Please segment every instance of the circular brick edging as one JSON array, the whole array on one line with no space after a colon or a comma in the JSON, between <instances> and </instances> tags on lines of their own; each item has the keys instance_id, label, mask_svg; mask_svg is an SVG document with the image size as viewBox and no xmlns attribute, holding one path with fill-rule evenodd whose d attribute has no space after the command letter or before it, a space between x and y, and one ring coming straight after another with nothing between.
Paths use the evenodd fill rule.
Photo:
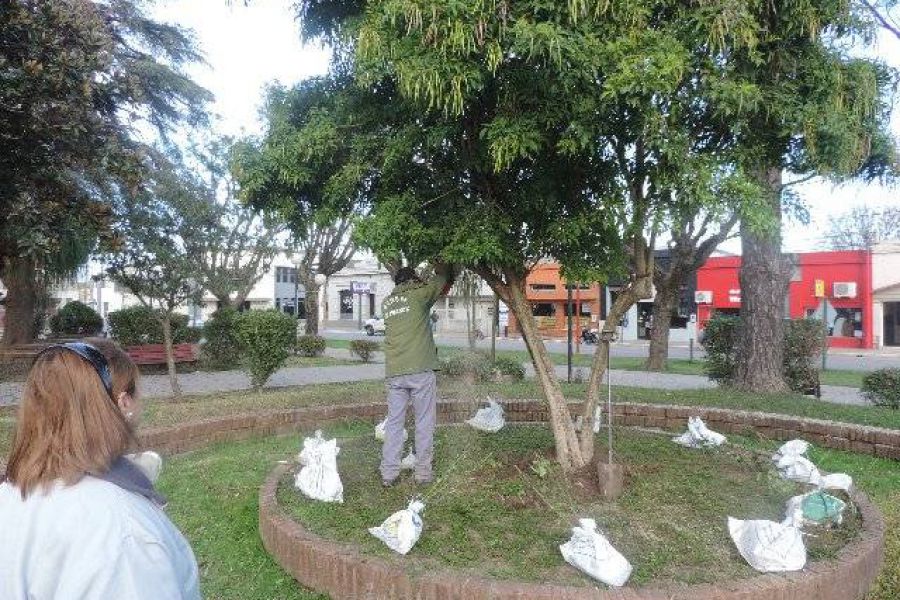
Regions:
<instances>
[{"instance_id":1,"label":"circular brick edging","mask_svg":"<svg viewBox=\"0 0 900 600\"><path fill-rule=\"evenodd\" d=\"M879 512L860 491L852 495L861 515L863 527L858 538L840 550L836 558L809 564L803 572L765 575L724 583L658 588L625 588L621 590L518 583L465 576L449 570L413 577L400 564L363 555L353 546L317 537L287 516L277 503L278 482L291 466L282 464L271 473L259 492L259 530L265 548L281 566L304 586L328 593L333 599L496 599L643 600L770 600L774 598L801 600L851 600L863 597L877 576L883 559L884 523ZM720 431L747 432L749 428L776 439L803 437L823 445L877 454L875 446L889 446L893 452L900 447L900 437L884 436L895 432L859 426L739 411L647 405L627 403L614 406L614 421L626 425L671 428L683 428L688 416L699 415ZM285 411L278 419L295 419L296 427L319 427L352 418L376 422L383 416L383 404L367 404ZM506 401L506 418L512 422L542 421L547 419L547 409L538 401ZM459 422L471 414L471 402L440 402L438 410L440 423Z\"/></svg>"},{"instance_id":2,"label":"circular brick edging","mask_svg":"<svg viewBox=\"0 0 900 600\"><path fill-rule=\"evenodd\" d=\"M400 566L359 554L353 547L315 537L282 513L274 497L277 483L287 466L280 466L270 475L260 492L260 534L266 548L279 564L302 584L328 593L334 598L506 599L677 600L850 600L862 597L878 575L883 557L884 527L881 515L862 493L855 493L853 498L860 510L863 524L860 536L842 549L834 560L811 563L803 572L765 575L734 582L666 589L628 588L617 590L540 586L465 577L449 572L412 579ZM802 438L825 447L842 449L885 458L900 459L900 431L820 420L715 408L619 403L613 409L614 422L621 425L683 430L690 416L701 416L712 429L728 433L756 433L774 440ZM144 430L139 436L143 446L167 453L185 452L218 441L231 441L262 435L294 433L348 420L380 421L386 409L382 403L311 407L211 419L180 425ZM536 400L503 401L508 422L540 422L549 419L546 404ZM442 401L437 405L439 423L459 423L470 416L474 402ZM579 413L581 402L570 402L570 409Z\"/></svg>"}]
</instances>

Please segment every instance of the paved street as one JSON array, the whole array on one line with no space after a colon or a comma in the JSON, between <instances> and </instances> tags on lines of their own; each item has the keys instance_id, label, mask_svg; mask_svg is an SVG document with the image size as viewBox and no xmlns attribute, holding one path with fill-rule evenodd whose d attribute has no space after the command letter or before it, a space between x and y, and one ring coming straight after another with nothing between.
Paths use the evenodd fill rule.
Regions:
<instances>
[{"instance_id":1,"label":"paved street","mask_svg":"<svg viewBox=\"0 0 900 600\"><path fill-rule=\"evenodd\" d=\"M900 367L900 347L875 352L866 351L830 350L827 356L827 365L829 369L868 371L891 367ZM613 356L628 357L647 357L649 344L646 340L613 343L612 352ZM437 335L436 342L441 345L465 347L468 343L466 337L459 335ZM324 335L329 338L342 339L366 338L364 333L353 331L332 329L325 331ZM525 350L524 342L517 338L498 338L497 348L504 350ZM690 350L688 343L672 343L670 347L670 358L689 358ZM550 352L565 353L567 348L565 340L550 340L545 342ZM477 342L478 348L489 349L492 341L488 338ZM694 358L704 357L703 351L699 344L694 344ZM581 345L582 354L591 354L595 346Z\"/></svg>"},{"instance_id":2,"label":"paved street","mask_svg":"<svg viewBox=\"0 0 900 600\"><path fill-rule=\"evenodd\" d=\"M272 376L266 387L273 388L382 379L384 375L384 365L379 363L365 364L322 367L294 367L282 369ZM705 377L694 375L682 375L636 371L612 370L613 385L660 389L706 389L716 386ZM230 371L206 372L199 371L179 375L179 382L184 393L188 395L251 389L250 380L242 371ZM832 386L823 386L823 400L834 403L863 405L868 404L855 388ZM167 375L149 375L142 378L142 392L146 398L165 397L171 395L171 387ZM20 395L22 384L18 382L0 383L0 405L16 404ZM335 357L348 358L347 350L329 348L327 354ZM564 380L567 371L565 366L556 366L557 376ZM534 375L530 365L526 365L529 377ZM583 374L587 376L588 370L583 368Z\"/></svg>"}]
</instances>

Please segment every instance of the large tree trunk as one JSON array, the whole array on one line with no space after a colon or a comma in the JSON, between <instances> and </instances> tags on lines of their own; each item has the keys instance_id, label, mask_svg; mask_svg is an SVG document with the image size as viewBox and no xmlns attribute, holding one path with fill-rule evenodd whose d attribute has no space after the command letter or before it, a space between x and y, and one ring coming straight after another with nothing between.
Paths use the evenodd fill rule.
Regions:
<instances>
[{"instance_id":1,"label":"large tree trunk","mask_svg":"<svg viewBox=\"0 0 900 600\"><path fill-rule=\"evenodd\" d=\"M555 368L540 335L524 290L524 281L518 279L514 274L507 273L506 277L509 285L509 305L518 321L521 334L531 357L538 381L549 407L550 423L554 436L558 461L564 472L572 472L588 464L591 460L583 457L570 413L555 372Z\"/></svg>"},{"instance_id":2,"label":"large tree trunk","mask_svg":"<svg viewBox=\"0 0 900 600\"><path fill-rule=\"evenodd\" d=\"M3 345L8 346L33 342L39 333L38 329L43 320L36 312L39 305L40 286L37 280L35 265L32 259L20 257L5 257L0 265L0 277L7 289L6 307L4 324Z\"/></svg>"},{"instance_id":3,"label":"large tree trunk","mask_svg":"<svg viewBox=\"0 0 900 600\"><path fill-rule=\"evenodd\" d=\"M174 399L180 400L182 396L182 391L178 381L176 367L174 359L174 354L170 314L166 313L164 317L160 320L163 334L166 357L167 368Z\"/></svg>"},{"instance_id":4,"label":"large tree trunk","mask_svg":"<svg viewBox=\"0 0 900 600\"><path fill-rule=\"evenodd\" d=\"M651 334L648 359L646 365L647 370L654 371L665 371L667 367L669 340L672 314L678 300L678 292L682 278L674 274L657 282L652 315L653 323Z\"/></svg>"},{"instance_id":5,"label":"large tree trunk","mask_svg":"<svg viewBox=\"0 0 900 600\"><path fill-rule=\"evenodd\" d=\"M319 303L318 299L319 293L319 286L313 281L312 283L308 282L304 282L306 293L304 302L306 311L305 328L305 335L318 335L319 331Z\"/></svg>"},{"instance_id":6,"label":"large tree trunk","mask_svg":"<svg viewBox=\"0 0 900 600\"><path fill-rule=\"evenodd\" d=\"M745 219L741 220L742 261L740 273L741 303L740 313L742 325L738 335L737 362L734 384L738 389L759 392L780 392L788 390L782 371L785 301L789 283L789 274L781 249L781 171L778 167L760 168L756 175L769 197L767 206L773 223L766 231L754 232Z\"/></svg>"}]
</instances>

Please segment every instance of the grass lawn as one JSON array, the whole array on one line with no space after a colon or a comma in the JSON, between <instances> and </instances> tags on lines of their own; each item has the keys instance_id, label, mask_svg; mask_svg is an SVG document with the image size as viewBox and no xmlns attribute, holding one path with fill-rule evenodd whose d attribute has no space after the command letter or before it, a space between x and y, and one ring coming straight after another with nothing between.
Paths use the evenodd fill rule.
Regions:
<instances>
[{"instance_id":1,"label":"grass lawn","mask_svg":"<svg viewBox=\"0 0 900 600\"><path fill-rule=\"evenodd\" d=\"M408 475L391 490L382 490L377 470L382 445L375 439L371 425L337 432L341 449L338 462L344 486L344 505L309 501L293 488L293 474L287 474L278 491L281 504L316 534L358 545L365 553L385 557L423 573L444 567L505 579L590 586L591 580L565 564L557 550L579 518L592 517L613 544L635 565L630 584L713 582L754 576L754 572L734 549L726 528L727 515L782 520L786 500L806 490L804 486L782 480L772 471L769 458L735 445L716 450L690 450L673 445L669 437L626 429L618 430L614 446L620 461L628 466L629 477L624 496L612 504L597 500L595 471L589 469L582 477L567 478L553 462L553 439L549 429L541 426L513 426L488 435L467 427L440 428L436 437L436 483L421 494L425 504L423 537L407 557L401 560L366 530L405 505L419 491ZM809 539L810 560L831 556L858 532L859 521L849 515L843 526Z\"/></svg>"},{"instance_id":2,"label":"grass lawn","mask_svg":"<svg viewBox=\"0 0 900 600\"><path fill-rule=\"evenodd\" d=\"M294 456L300 443L297 436L246 441L230 445L218 445L167 460L161 485L173 501L169 511L189 536L202 562L204 592L206 598L289 599L309 599L318 597L303 592L263 554L257 537L256 506L259 485L276 460ZM334 384L257 392L246 392L193 396L183 403L148 401L143 425L151 426L190 421L208 417L321 404L384 401L383 383L375 381L351 384ZM724 390L664 391L614 387L615 398L622 400L702 406L719 406L807 416L900 429L900 410L833 405L794 395L772 396L740 394ZM900 469L897 462L830 450L815 450L812 457L824 470L849 472L880 507L888 524L886 563L876 591L868 600L895 600L900 586ZM541 395L533 382L502 385L468 385L442 380L439 393L446 398L484 399L487 395L510 398L537 398ZM14 421L14 411L0 411L0 456L6 455ZM571 398L582 398L584 385L564 384L565 393Z\"/></svg>"},{"instance_id":3,"label":"grass lawn","mask_svg":"<svg viewBox=\"0 0 900 600\"><path fill-rule=\"evenodd\" d=\"M335 366L358 365L362 363L358 359L344 358L328 356L304 357L297 355L292 355L286 360L285 367L326 367Z\"/></svg>"},{"instance_id":4,"label":"grass lawn","mask_svg":"<svg viewBox=\"0 0 900 600\"><path fill-rule=\"evenodd\" d=\"M868 373L859 371L829 369L825 371L820 371L821 384L852 387L861 387L863 377ZM704 361L701 357L692 361L685 359L669 359L667 372L675 374L704 376ZM615 356L615 348L611 361L613 369L633 371L645 371L645 359L638 357L627 357ZM585 352L579 354L573 354L573 366L585 369L585 377L590 369L592 358L592 354ZM497 350L497 356L510 358L523 362L531 362L528 353L523 350ZM341 339L326 339L329 348L349 348L349 340ZM453 346L439 346L439 354L444 356L464 351L464 348ZM565 353L551 353L551 357L555 365L567 365L567 357ZM377 336L372 339L383 343L383 337ZM586 346L592 350L593 346Z\"/></svg>"}]
</instances>

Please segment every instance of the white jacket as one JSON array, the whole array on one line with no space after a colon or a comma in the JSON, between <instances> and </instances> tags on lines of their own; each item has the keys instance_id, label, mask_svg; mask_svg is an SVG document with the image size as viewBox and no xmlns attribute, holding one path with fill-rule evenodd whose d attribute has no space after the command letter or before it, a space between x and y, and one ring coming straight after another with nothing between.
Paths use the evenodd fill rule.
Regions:
<instances>
[{"instance_id":1,"label":"white jacket","mask_svg":"<svg viewBox=\"0 0 900 600\"><path fill-rule=\"evenodd\" d=\"M197 563L190 546L161 509L142 496L122 489L111 483L91 477L86 477L73 486L56 485L47 493L37 489L24 501L18 488L7 482L0 485L0 597L4 600L194 600L200 598Z\"/></svg>"}]
</instances>

